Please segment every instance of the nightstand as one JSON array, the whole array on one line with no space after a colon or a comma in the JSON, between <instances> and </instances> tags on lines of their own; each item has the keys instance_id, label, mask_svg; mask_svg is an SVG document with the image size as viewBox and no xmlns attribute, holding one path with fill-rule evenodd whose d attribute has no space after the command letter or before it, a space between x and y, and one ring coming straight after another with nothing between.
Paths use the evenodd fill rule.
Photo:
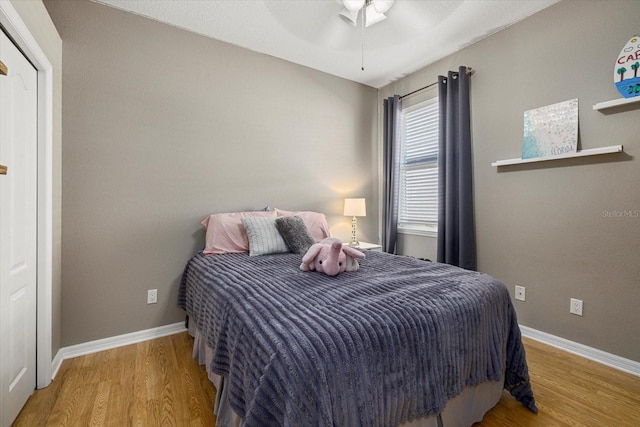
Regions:
<instances>
[{"instance_id":1,"label":"nightstand","mask_svg":"<svg viewBox=\"0 0 640 427\"><path fill-rule=\"evenodd\" d=\"M359 242L359 245L354 247L357 249L364 249L378 252L382 252L382 247L380 246L382 245L365 242ZM350 246L347 241L344 245Z\"/></svg>"}]
</instances>

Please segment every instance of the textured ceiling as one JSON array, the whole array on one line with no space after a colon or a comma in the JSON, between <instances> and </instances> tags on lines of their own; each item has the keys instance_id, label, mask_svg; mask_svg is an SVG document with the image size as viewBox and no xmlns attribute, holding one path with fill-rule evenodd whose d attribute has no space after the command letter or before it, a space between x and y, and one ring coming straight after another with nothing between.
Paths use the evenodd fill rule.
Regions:
<instances>
[{"instance_id":1,"label":"textured ceiling","mask_svg":"<svg viewBox=\"0 0 640 427\"><path fill-rule=\"evenodd\" d=\"M363 39L361 26L353 27L337 16L342 7L337 0L93 0L98 2L261 53L266 54L377 88L381 87L492 34L555 3L560 0L397 0L384 21L365 29ZM364 71L361 69L363 40L364 45Z\"/></svg>"}]
</instances>

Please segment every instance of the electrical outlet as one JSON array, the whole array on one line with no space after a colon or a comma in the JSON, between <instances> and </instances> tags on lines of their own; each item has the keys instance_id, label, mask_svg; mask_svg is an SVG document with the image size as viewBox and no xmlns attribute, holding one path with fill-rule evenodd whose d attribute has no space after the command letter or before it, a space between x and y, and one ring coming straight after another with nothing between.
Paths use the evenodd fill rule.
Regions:
<instances>
[{"instance_id":1,"label":"electrical outlet","mask_svg":"<svg viewBox=\"0 0 640 427\"><path fill-rule=\"evenodd\" d=\"M149 291L148 289L147 300L147 304L153 304L157 303L157 289L150 289Z\"/></svg>"},{"instance_id":2,"label":"electrical outlet","mask_svg":"<svg viewBox=\"0 0 640 427\"><path fill-rule=\"evenodd\" d=\"M516 285L515 288L515 298L516 300L525 301L525 287Z\"/></svg>"},{"instance_id":3,"label":"electrical outlet","mask_svg":"<svg viewBox=\"0 0 640 427\"><path fill-rule=\"evenodd\" d=\"M578 299L571 298L570 301L570 313L575 315L582 316L583 314L583 301Z\"/></svg>"}]
</instances>

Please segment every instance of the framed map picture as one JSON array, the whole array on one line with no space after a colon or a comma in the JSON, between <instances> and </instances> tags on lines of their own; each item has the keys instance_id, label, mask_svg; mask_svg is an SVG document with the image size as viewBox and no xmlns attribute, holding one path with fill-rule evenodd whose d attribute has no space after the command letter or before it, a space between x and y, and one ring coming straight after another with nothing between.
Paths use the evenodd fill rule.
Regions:
<instances>
[{"instance_id":1,"label":"framed map picture","mask_svg":"<svg viewBox=\"0 0 640 427\"><path fill-rule=\"evenodd\" d=\"M522 159L563 155L577 152L578 120L578 99L574 99L524 112L524 129Z\"/></svg>"}]
</instances>

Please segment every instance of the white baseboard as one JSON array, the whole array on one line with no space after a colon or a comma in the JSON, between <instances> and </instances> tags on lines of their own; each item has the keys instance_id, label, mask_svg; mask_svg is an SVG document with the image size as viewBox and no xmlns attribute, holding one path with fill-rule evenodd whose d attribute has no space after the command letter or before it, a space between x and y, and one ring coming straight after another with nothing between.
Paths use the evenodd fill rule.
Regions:
<instances>
[{"instance_id":1,"label":"white baseboard","mask_svg":"<svg viewBox=\"0 0 640 427\"><path fill-rule=\"evenodd\" d=\"M52 374L52 381L56 376L60 368L63 361L63 357L62 355L63 349L61 348L56 354L52 362L52 366L51 370Z\"/></svg>"},{"instance_id":2,"label":"white baseboard","mask_svg":"<svg viewBox=\"0 0 640 427\"><path fill-rule=\"evenodd\" d=\"M618 356L610 353L559 337L525 326L520 325L520 329L523 336L563 350L568 352L622 371L632 374L636 376L640 376L640 363L635 361Z\"/></svg>"},{"instance_id":3,"label":"white baseboard","mask_svg":"<svg viewBox=\"0 0 640 427\"><path fill-rule=\"evenodd\" d=\"M174 334L180 333L186 331L184 321L176 323L154 328L121 335L66 347L60 349L52 362L52 379L55 377L61 365L64 360L101 351L107 350L144 341Z\"/></svg>"}]
</instances>

